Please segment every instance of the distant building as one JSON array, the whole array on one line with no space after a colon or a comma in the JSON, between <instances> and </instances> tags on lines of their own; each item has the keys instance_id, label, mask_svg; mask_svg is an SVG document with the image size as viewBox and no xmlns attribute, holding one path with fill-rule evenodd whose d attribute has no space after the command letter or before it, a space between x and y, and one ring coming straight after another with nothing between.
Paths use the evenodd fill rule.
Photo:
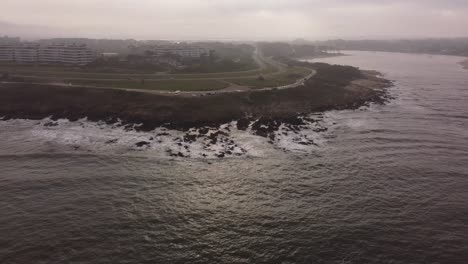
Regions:
<instances>
[{"instance_id":1,"label":"distant building","mask_svg":"<svg viewBox=\"0 0 468 264\"><path fill-rule=\"evenodd\" d=\"M12 45L1 45L0 43L0 62L9 62L14 61L14 46Z\"/></svg>"},{"instance_id":2,"label":"distant building","mask_svg":"<svg viewBox=\"0 0 468 264\"><path fill-rule=\"evenodd\" d=\"M10 61L20 63L54 63L76 65L85 65L95 60L94 52L89 49L84 45L57 45L41 46L36 43L22 43L15 45L0 45L0 61Z\"/></svg>"},{"instance_id":3,"label":"distant building","mask_svg":"<svg viewBox=\"0 0 468 264\"><path fill-rule=\"evenodd\" d=\"M16 45L14 47L14 61L21 63L30 63L37 62L39 58L38 53L39 46L38 44L28 43L22 43L24 44Z\"/></svg>"},{"instance_id":4,"label":"distant building","mask_svg":"<svg viewBox=\"0 0 468 264\"><path fill-rule=\"evenodd\" d=\"M41 47L38 52L39 53L38 60L41 63L59 63L77 65L84 65L89 63L93 61L95 57L93 52L84 45L49 45L51 46Z\"/></svg>"},{"instance_id":5,"label":"distant building","mask_svg":"<svg viewBox=\"0 0 468 264\"><path fill-rule=\"evenodd\" d=\"M174 45L155 46L149 51L153 52L154 56L162 56L167 54L176 55L187 58L199 58L203 56L208 56L210 52L209 49L204 48L195 46L178 44L172 44Z\"/></svg>"}]
</instances>

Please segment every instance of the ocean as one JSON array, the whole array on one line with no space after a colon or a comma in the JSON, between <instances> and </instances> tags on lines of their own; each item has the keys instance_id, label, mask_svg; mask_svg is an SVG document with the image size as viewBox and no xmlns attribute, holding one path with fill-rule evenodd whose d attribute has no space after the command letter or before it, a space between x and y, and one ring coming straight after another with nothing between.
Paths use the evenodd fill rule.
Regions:
<instances>
[{"instance_id":1,"label":"ocean","mask_svg":"<svg viewBox=\"0 0 468 264\"><path fill-rule=\"evenodd\" d=\"M238 131L234 123L224 124L222 139L208 144L204 138L188 144L182 140L184 133L160 128L151 132L138 132L132 129L86 121L16 120L0 121L0 263L345 263L468 263L468 72L457 63L465 59L460 57L374 52L345 52L351 55L319 60L328 63L358 66L363 69L376 70L396 84L388 90L393 99L384 105L372 105L358 109L310 114L316 121L297 133L287 133L282 127L274 141L254 135L248 131ZM219 151L226 151L228 145L233 148L229 157L219 158Z\"/></svg>"}]
</instances>

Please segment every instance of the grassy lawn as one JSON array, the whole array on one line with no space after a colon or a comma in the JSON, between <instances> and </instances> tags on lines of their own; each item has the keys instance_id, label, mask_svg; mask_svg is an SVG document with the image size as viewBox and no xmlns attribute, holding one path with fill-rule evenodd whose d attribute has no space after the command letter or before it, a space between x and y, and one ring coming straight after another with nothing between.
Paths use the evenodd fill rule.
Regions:
<instances>
[{"instance_id":1,"label":"grassy lawn","mask_svg":"<svg viewBox=\"0 0 468 264\"><path fill-rule=\"evenodd\" d=\"M214 78L233 78L247 76L252 76L260 74L265 74L273 72L277 69L273 69L269 68L264 70L255 70L242 72L220 73L187 74L122 74L100 73L96 73L80 71L71 71L55 70L49 69L49 71L42 69L38 70L28 69L21 69L1 68L0 66L0 73L4 72L8 72L12 75L18 75L39 77L48 78L64 78L68 79L73 78L105 79L181 79L191 79Z\"/></svg>"},{"instance_id":2,"label":"grassy lawn","mask_svg":"<svg viewBox=\"0 0 468 264\"><path fill-rule=\"evenodd\" d=\"M111 73L92 72L89 70L84 70L76 67L64 66L37 65L29 64L0 63L0 73L5 72L15 75L38 77L45 79L49 78L58 79L72 79L76 78L97 79L123 79L134 80L148 79L152 80L165 79L185 79L224 78L253 77L260 74L269 74L277 72L279 68L267 63L266 69L257 69L245 71L217 73L208 73L172 74L167 73L153 74Z\"/></svg>"},{"instance_id":3,"label":"grassy lawn","mask_svg":"<svg viewBox=\"0 0 468 264\"><path fill-rule=\"evenodd\" d=\"M219 90L227 87L228 84L220 81L214 80L198 80L194 81L184 80L153 81L146 81L143 83L140 81L112 81L90 80L72 80L66 80L66 83L71 83L74 85L80 85L100 87L111 88L139 89L146 90L176 91L178 90L183 91L206 91Z\"/></svg>"},{"instance_id":4,"label":"grassy lawn","mask_svg":"<svg viewBox=\"0 0 468 264\"><path fill-rule=\"evenodd\" d=\"M284 72L280 72L279 67L272 62L265 61L266 65L265 69L259 69L246 71L219 73L183 74L127 74L95 73L89 72L73 67L63 67L40 65L0 64L0 73L5 72L9 72L13 76L28 76L23 79L33 82L58 82L71 83L74 85L80 85L113 88L138 89L151 90L176 91L204 91L219 90L225 88L229 85L224 81L256 89L281 86L291 84L310 73L310 70L298 67L290 67ZM264 80L257 79L260 75L264 76Z\"/></svg>"}]
</instances>

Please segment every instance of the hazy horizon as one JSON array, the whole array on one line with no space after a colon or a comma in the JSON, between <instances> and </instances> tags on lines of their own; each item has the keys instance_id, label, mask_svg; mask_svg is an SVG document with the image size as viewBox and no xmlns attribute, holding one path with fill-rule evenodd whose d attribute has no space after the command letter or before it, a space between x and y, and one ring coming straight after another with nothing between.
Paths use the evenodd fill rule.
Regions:
<instances>
[{"instance_id":1,"label":"hazy horizon","mask_svg":"<svg viewBox=\"0 0 468 264\"><path fill-rule=\"evenodd\" d=\"M119 0L93 0L71 1L47 0L39 1L18 0L2 3L3 14L0 18L0 35L18 36L27 39L58 37L112 38L196 40L292 40L298 38L310 40L320 40L334 38L361 39L430 38L468 37L468 18L465 14L468 10L468 3L460 0L438 1L432 0L394 1L384 0L379 2L367 0L334 0L325 2L313 0L267 0L260 3L244 0L205 0L141 1Z\"/></svg>"}]
</instances>

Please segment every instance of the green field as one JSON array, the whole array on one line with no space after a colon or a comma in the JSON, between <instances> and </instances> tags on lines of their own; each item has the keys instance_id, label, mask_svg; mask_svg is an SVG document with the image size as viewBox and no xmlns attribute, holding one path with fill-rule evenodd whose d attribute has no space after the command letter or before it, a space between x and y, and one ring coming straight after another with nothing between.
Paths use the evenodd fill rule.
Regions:
<instances>
[{"instance_id":1,"label":"green field","mask_svg":"<svg viewBox=\"0 0 468 264\"><path fill-rule=\"evenodd\" d=\"M23 65L6 63L0 64L0 73L7 72L16 79L28 82L52 83L62 83L76 85L91 86L107 88L115 88L168 91L207 91L224 89L229 86L229 83L248 87L254 89L269 87L276 87L291 84L310 73L310 70L304 68L283 66L276 62L266 59L262 61L264 65L263 67L255 70L219 73L181 74L156 73L154 74L132 74L98 73L88 72L76 67L62 67L43 65ZM260 80L259 76L263 76L263 80Z\"/></svg>"},{"instance_id":2,"label":"green field","mask_svg":"<svg viewBox=\"0 0 468 264\"><path fill-rule=\"evenodd\" d=\"M258 68L253 70L232 72L206 73L186 73L182 74L160 73L145 74L125 73L108 73L94 72L76 67L65 66L57 67L59 66L26 64L0 63L0 73L6 72L12 75L45 78L63 78L68 79L72 78L93 79L116 79L120 80L129 79L127 80L136 79L195 79L218 78L232 78L257 75L262 74L268 74L278 72L278 67L267 63L267 66L263 69Z\"/></svg>"},{"instance_id":3,"label":"green field","mask_svg":"<svg viewBox=\"0 0 468 264\"><path fill-rule=\"evenodd\" d=\"M121 74L99 73L95 73L80 71L66 71L62 69L48 68L47 66L35 68L27 67L14 67L0 66L0 72L7 72L11 75L36 77L45 78L65 78L67 79L72 78L95 79L116 79L120 80L125 79L155 79L153 80L162 79L195 79L218 78L232 78L248 76L253 76L261 74L270 74L278 71L278 69L272 66L262 70L254 70L242 72L213 73L191 74L169 74L165 73L155 74Z\"/></svg>"}]
</instances>

